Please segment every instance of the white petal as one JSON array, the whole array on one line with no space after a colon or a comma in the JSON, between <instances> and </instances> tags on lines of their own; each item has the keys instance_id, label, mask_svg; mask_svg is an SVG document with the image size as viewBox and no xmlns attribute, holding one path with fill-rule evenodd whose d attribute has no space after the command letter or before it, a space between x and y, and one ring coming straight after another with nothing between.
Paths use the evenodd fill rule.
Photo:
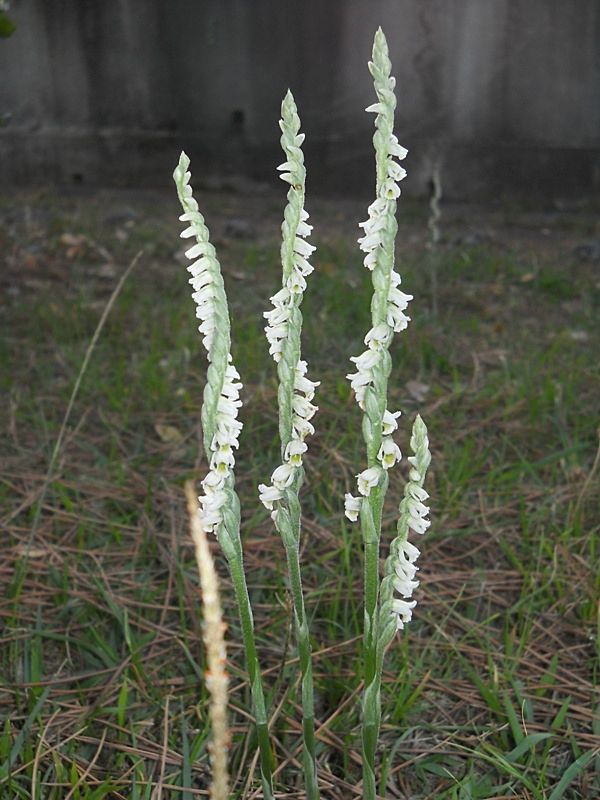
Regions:
<instances>
[{"instance_id":1,"label":"white petal","mask_svg":"<svg viewBox=\"0 0 600 800\"><path fill-rule=\"evenodd\" d=\"M401 160L405 158L408 153L408 150L399 144L396 136L392 134L390 138L390 143L388 148L388 152L393 156Z\"/></svg>"},{"instance_id":2,"label":"white petal","mask_svg":"<svg viewBox=\"0 0 600 800\"><path fill-rule=\"evenodd\" d=\"M295 469L293 465L285 463L275 469L271 477L272 483L277 489L282 490L290 486L294 478L295 473Z\"/></svg>"},{"instance_id":3,"label":"white petal","mask_svg":"<svg viewBox=\"0 0 600 800\"><path fill-rule=\"evenodd\" d=\"M286 287L282 287L275 295L270 298L271 303L275 306L283 306L288 303L291 295L289 291Z\"/></svg>"},{"instance_id":4,"label":"white petal","mask_svg":"<svg viewBox=\"0 0 600 800\"><path fill-rule=\"evenodd\" d=\"M372 467L365 470L356 476L357 480L359 493L365 496L369 496L371 488L372 488L378 484L380 478L381 472L380 468L376 467Z\"/></svg>"},{"instance_id":5,"label":"white petal","mask_svg":"<svg viewBox=\"0 0 600 800\"><path fill-rule=\"evenodd\" d=\"M406 598L410 598L413 592L419 585L419 581L406 580L399 577L393 578L393 584L394 588L402 597Z\"/></svg>"},{"instance_id":6,"label":"white petal","mask_svg":"<svg viewBox=\"0 0 600 800\"><path fill-rule=\"evenodd\" d=\"M405 555L408 560L412 563L418 559L420 552L418 548L414 545L408 541L404 541L401 546L403 554Z\"/></svg>"},{"instance_id":7,"label":"white petal","mask_svg":"<svg viewBox=\"0 0 600 800\"><path fill-rule=\"evenodd\" d=\"M268 486L264 484L259 484L259 499L268 510L272 510L274 502L282 498L282 492L277 488L273 486Z\"/></svg>"},{"instance_id":8,"label":"white petal","mask_svg":"<svg viewBox=\"0 0 600 800\"><path fill-rule=\"evenodd\" d=\"M186 257L191 260L196 258L199 256L206 255L209 246L208 243L202 242L198 242L185 252Z\"/></svg>"},{"instance_id":9,"label":"white petal","mask_svg":"<svg viewBox=\"0 0 600 800\"><path fill-rule=\"evenodd\" d=\"M398 428L398 424L395 419L401 415L401 411L393 412L393 413L386 409L384 412L382 420L382 434L385 436L392 434Z\"/></svg>"},{"instance_id":10,"label":"white petal","mask_svg":"<svg viewBox=\"0 0 600 800\"><path fill-rule=\"evenodd\" d=\"M345 516L351 521L356 523L362 502L362 498L358 497L354 497L351 493L345 493Z\"/></svg>"},{"instance_id":11,"label":"white petal","mask_svg":"<svg viewBox=\"0 0 600 800\"><path fill-rule=\"evenodd\" d=\"M376 327L372 328L366 335L364 341L367 346L372 349L377 349L387 345L390 338L390 327L384 323L379 323Z\"/></svg>"}]
</instances>

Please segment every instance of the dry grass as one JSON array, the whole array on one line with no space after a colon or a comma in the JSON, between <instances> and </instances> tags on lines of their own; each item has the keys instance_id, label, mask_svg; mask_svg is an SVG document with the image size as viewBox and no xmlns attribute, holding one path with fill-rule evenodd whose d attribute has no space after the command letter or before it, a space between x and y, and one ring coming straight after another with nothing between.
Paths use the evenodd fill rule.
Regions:
<instances>
[{"instance_id":1,"label":"dry grass","mask_svg":"<svg viewBox=\"0 0 600 800\"><path fill-rule=\"evenodd\" d=\"M183 268L174 266L176 208L157 197L129 197L121 220L103 221L115 198L60 198L43 194L0 205L0 240L5 254L2 361L7 364L0 518L4 532L1 707L8 723L0 737L0 785L8 798L188 798L208 796L208 703L197 577L180 486L203 475L198 423L203 370ZM381 766L388 798L579 800L597 793L600 724L597 716L599 487L597 453L600 279L597 264L575 261L571 248L595 231L592 212L552 215L548 234L528 225L530 211L446 210L437 317L428 314L427 270L423 270L426 208L408 203L400 231L400 270L415 299L410 345L400 340L394 353L395 400L409 418L418 408L429 425L433 448L432 531L425 538L416 620L389 653L385 671ZM324 381L315 439L308 462L304 512L307 607L312 619L320 777L324 799L361 797L357 713L361 602L360 544L357 532L343 523L343 496L363 460L356 410L343 378L348 354L356 352L367 290L351 241L362 206L318 203L310 211L323 220L312 295L307 298L306 348L315 378ZM257 316L277 281L277 225L281 197L245 198L209 195L205 199L232 298L234 333L247 401L239 466L248 579L254 601L258 642L272 703L279 797L300 798L300 718L282 545L255 500L256 486L276 464L275 384ZM234 797L258 797L243 657L226 569L212 541L220 573L228 636ZM123 287L92 356L45 493L45 478L76 375L120 270L141 246L148 254ZM251 239L228 236L227 225L243 213L246 226L235 229ZM401 497L398 476L391 495Z\"/></svg>"}]
</instances>

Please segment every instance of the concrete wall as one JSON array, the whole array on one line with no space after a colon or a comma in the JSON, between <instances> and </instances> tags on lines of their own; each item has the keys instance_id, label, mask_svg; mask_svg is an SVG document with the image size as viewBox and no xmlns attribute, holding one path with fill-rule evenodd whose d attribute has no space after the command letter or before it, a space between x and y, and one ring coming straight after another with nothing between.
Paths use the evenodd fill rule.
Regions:
<instances>
[{"instance_id":1,"label":"concrete wall","mask_svg":"<svg viewBox=\"0 0 600 800\"><path fill-rule=\"evenodd\" d=\"M424 190L433 156L442 158L445 190L463 197L513 189L536 189L555 192L590 191L600 185L600 0L170 0L12 0L11 13L19 28L9 40L0 40L0 112L11 111L12 119L0 132L0 182L73 181L165 185L182 146L193 158L195 174L206 179L243 174L268 183L279 160L277 123L281 98L288 86L294 91L307 137L306 153L311 185L326 192L356 191L372 181L371 149L372 117L362 110L374 99L367 66L374 30L381 23L390 44L398 95L397 133L410 152L408 190Z\"/></svg>"}]
</instances>

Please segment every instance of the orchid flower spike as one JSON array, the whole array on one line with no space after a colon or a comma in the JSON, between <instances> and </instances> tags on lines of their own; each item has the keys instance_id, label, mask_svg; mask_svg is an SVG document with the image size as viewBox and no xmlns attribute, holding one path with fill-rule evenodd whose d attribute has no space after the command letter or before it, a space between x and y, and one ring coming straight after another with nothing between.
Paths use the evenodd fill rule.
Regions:
<instances>
[{"instance_id":1,"label":"orchid flower spike","mask_svg":"<svg viewBox=\"0 0 600 800\"><path fill-rule=\"evenodd\" d=\"M290 184L282 227L281 261L282 265L282 286L271 299L273 308L263 314L267 320L265 331L270 347L269 351L278 366L280 415L280 434L282 446L282 464L272 473L270 485L259 484L259 496L266 508L272 511L274 519L278 511L273 505L283 498L284 490L291 485L307 451L306 436L315 432L310 421L318 409L312 402L319 383L307 378L307 362L300 358L300 341L302 322L300 307L306 287L306 277L314 271L308 260L316 248L306 241L312 230L304 204L306 170L301 146L305 136L300 131L300 120L292 93L288 91L282 103L280 126L282 132L281 144L287 158L279 167L281 179Z\"/></svg>"}]
</instances>

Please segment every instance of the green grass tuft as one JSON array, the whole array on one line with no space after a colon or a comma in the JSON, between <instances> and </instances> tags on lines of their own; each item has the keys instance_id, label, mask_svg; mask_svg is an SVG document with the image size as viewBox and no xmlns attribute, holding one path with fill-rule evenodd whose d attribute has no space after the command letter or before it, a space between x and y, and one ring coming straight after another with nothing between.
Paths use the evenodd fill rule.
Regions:
<instances>
[{"instance_id":1,"label":"green grass tuft","mask_svg":"<svg viewBox=\"0 0 600 800\"><path fill-rule=\"evenodd\" d=\"M39 800L120 798L199 797L208 785L208 728L198 587L181 488L186 478L204 476L198 415L206 368L177 239L176 209L154 198L141 199L132 223L105 223L110 200L42 195L19 198L41 222L13 221L0 210L6 265L0 342L3 438L0 474L0 518L5 531L0 758L0 796ZM482 246L445 245L440 254L438 314L433 316L423 241L424 208L412 202L400 220L398 263L404 289L414 295L410 335L394 341L390 406L402 408L400 445L407 450L409 423L417 410L427 419L433 452L430 481L433 526L424 539L416 619L393 645L385 665L380 768L385 795L440 800L588 800L600 791L600 724L595 704L600 649L598 545L600 487L597 458L600 384L599 287L594 265L569 261L574 226L557 226L552 239L524 237L508 216L476 210L496 233ZM306 600L314 638L318 754L324 798L360 797L357 699L360 694L357 657L362 626L360 534L343 519L343 498L362 462L361 420L344 377L368 325L370 285L352 240L364 211L347 200L345 217L321 200L314 271L305 300L304 351L320 387L303 500ZM266 684L278 713L272 723L282 797L298 797L298 687L291 684L290 613L282 545L257 500L257 488L278 460L275 371L266 349L261 314L278 285L279 199L208 195L202 199L220 254L231 304L234 355L245 385L244 428L237 468L247 565ZM220 562L229 639L233 743L230 755L236 798L252 797L255 747L249 724L249 695L230 587ZM77 373L98 320L120 273L141 245L147 250L113 307L83 380L29 551L27 545L51 455ZM392 478L383 539L389 541L402 488L401 469ZM227 218L247 215L252 238L229 240L224 233ZM444 219L448 241L460 240L461 224L448 210ZM64 234L81 236L74 252Z\"/></svg>"}]
</instances>

